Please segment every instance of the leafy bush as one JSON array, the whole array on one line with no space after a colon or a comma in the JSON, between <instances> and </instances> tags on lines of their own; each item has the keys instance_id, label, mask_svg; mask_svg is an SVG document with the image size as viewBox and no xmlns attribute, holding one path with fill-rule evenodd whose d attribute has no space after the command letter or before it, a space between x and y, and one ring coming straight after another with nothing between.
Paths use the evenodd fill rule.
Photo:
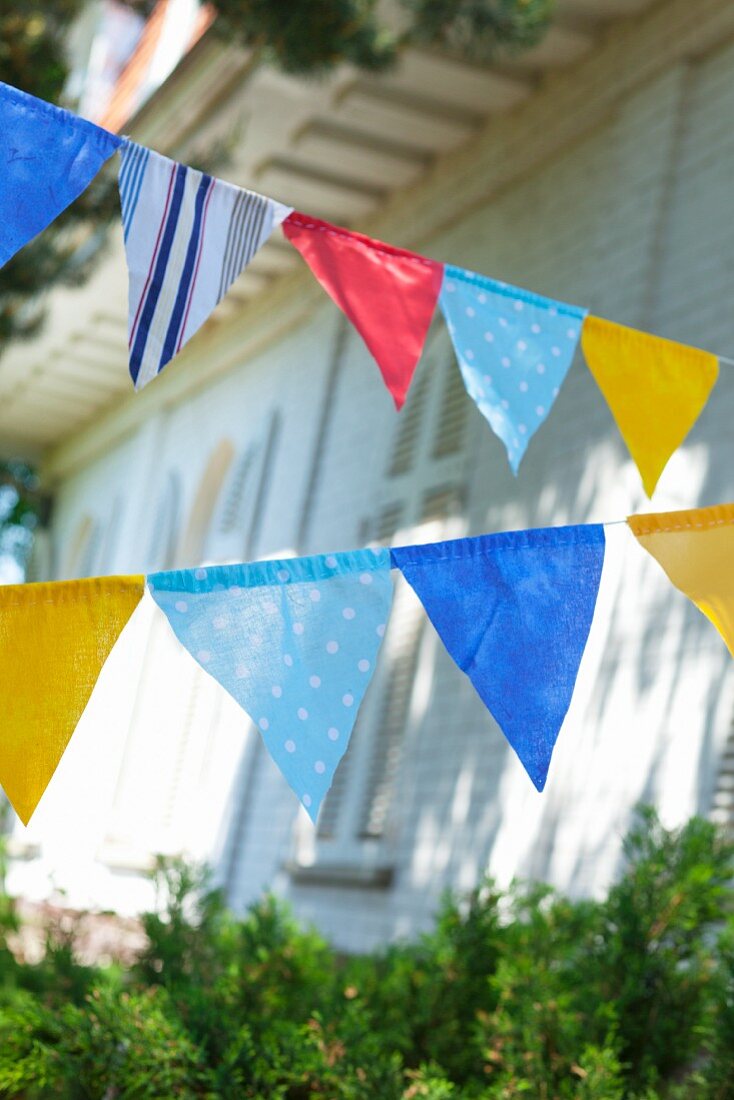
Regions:
<instances>
[{"instance_id":1,"label":"leafy bush","mask_svg":"<svg viewBox=\"0 0 734 1100\"><path fill-rule=\"evenodd\" d=\"M11 901L3 899L0 911L0 1096L35 1098L211 1097L291 1100L338 1097L347 1100L516 1100L734 1100L734 922L727 912L734 866L734 846L705 821L695 818L678 832L665 831L653 813L645 810L627 841L627 869L602 901L570 901L545 887L517 885L505 893L484 882L467 898L446 898L433 931L413 944L397 945L367 956L343 959L314 932L300 928L282 904L267 896L241 918L233 915L202 873L177 862L161 862L157 870L161 910L143 917L148 944L129 971L83 967L75 958L72 939L49 939L45 959L35 967L16 962L6 942L18 925Z\"/></svg>"}]
</instances>

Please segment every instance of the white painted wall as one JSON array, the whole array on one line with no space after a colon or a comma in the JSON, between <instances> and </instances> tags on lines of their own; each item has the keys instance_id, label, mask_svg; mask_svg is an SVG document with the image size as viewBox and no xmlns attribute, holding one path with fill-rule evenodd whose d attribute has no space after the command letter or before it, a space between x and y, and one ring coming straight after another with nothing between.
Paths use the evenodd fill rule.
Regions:
<instances>
[{"instance_id":1,"label":"white painted wall","mask_svg":"<svg viewBox=\"0 0 734 1100\"><path fill-rule=\"evenodd\" d=\"M575 893L601 891L619 866L620 842L637 800L654 801L670 823L709 809L734 705L734 677L718 634L673 589L621 526L611 529L600 601L573 706L559 740L546 792L538 796L471 687L449 660L406 587L400 585L383 655L339 782L342 798L328 838L315 835L242 714L141 607L114 658L131 670L123 689L109 667L25 840L41 853L15 864L11 885L42 894L51 874L75 899L132 908L145 900L136 873L151 850L184 851L212 860L237 907L272 886L345 948L358 949L426 927L445 886L470 887L486 869L504 882L514 875L539 876ZM518 479L510 474L500 445L461 389L445 331L438 321L400 419L356 333L341 333L338 311L325 297L308 321L179 403L174 403L59 484L54 523L57 573L131 571L173 563L150 558L159 516L170 521L170 477L180 479L177 534L206 561L318 552L354 547L383 534L397 542L539 525L618 519L648 504L602 399L581 362L575 363L549 420L531 444ZM618 35L597 74L588 62L554 94L565 107L538 129L538 112L517 115L513 143L546 142L543 163L482 202L472 201L448 229L419 243L426 253L593 308L597 313L734 355L734 315L730 307L734 245L734 42L726 40L688 60L675 59L676 22L670 21L667 68L631 81L626 67L643 34L634 22ZM724 366L713 399L660 482L655 509L709 504L734 498L734 368ZM382 835L359 836L370 779L389 749L393 769L384 779ZM568 115L603 95L612 105L575 140L568 140ZM203 478L212 502L206 530L186 529ZM397 661L408 689L381 715ZM221 486L206 464L221 446L230 457ZM73 542L83 529L98 532L91 550ZM213 353L205 333L193 350L203 361ZM614 101L608 83L616 78L626 88ZM84 801L94 775L94 813ZM402 738L388 720L400 711ZM485 170L487 140L475 167Z\"/></svg>"}]
</instances>

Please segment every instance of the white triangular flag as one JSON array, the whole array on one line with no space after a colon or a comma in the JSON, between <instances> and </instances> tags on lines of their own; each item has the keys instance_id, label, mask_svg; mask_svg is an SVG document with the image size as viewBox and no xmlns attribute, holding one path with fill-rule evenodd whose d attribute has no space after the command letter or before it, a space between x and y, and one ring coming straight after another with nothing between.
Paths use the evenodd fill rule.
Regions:
<instances>
[{"instance_id":1,"label":"white triangular flag","mask_svg":"<svg viewBox=\"0 0 734 1100\"><path fill-rule=\"evenodd\" d=\"M197 331L272 232L291 213L291 208L173 161L128 140L122 148L119 184L125 245L129 274L129 367L136 390L151 381Z\"/></svg>"}]
</instances>

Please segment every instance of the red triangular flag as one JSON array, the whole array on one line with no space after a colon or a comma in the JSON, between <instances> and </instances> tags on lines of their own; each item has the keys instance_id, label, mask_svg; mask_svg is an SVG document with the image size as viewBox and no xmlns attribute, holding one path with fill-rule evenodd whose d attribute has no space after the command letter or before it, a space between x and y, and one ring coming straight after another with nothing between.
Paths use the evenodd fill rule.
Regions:
<instances>
[{"instance_id":1,"label":"red triangular flag","mask_svg":"<svg viewBox=\"0 0 734 1100\"><path fill-rule=\"evenodd\" d=\"M402 407L424 344L442 285L443 265L423 257L294 211L283 223L284 234L300 252L321 284L359 332L375 360L398 409Z\"/></svg>"}]
</instances>

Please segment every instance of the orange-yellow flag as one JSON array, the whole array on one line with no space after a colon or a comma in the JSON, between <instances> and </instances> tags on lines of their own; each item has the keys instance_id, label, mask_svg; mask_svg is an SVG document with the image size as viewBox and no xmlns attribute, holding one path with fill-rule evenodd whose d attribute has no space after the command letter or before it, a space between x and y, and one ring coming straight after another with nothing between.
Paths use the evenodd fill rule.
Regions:
<instances>
[{"instance_id":1,"label":"orange-yellow flag","mask_svg":"<svg viewBox=\"0 0 734 1100\"><path fill-rule=\"evenodd\" d=\"M703 409L718 376L718 359L713 354L588 315L582 329L581 341L587 363L608 404L630 453L640 472L646 494L651 497L669 458L683 441Z\"/></svg>"},{"instance_id":2,"label":"orange-yellow flag","mask_svg":"<svg viewBox=\"0 0 734 1100\"><path fill-rule=\"evenodd\" d=\"M130 576L0 587L0 679L2 683L2 701L0 713L0 782L22 822L27 824L50 780L82 714L105 661L144 592L144 576Z\"/></svg>"},{"instance_id":3,"label":"orange-yellow flag","mask_svg":"<svg viewBox=\"0 0 734 1100\"><path fill-rule=\"evenodd\" d=\"M659 563L675 586L683 592L713 623L723 638L730 652L734 657L734 505L729 504L696 510L631 516L627 522L640 543Z\"/></svg>"}]
</instances>

